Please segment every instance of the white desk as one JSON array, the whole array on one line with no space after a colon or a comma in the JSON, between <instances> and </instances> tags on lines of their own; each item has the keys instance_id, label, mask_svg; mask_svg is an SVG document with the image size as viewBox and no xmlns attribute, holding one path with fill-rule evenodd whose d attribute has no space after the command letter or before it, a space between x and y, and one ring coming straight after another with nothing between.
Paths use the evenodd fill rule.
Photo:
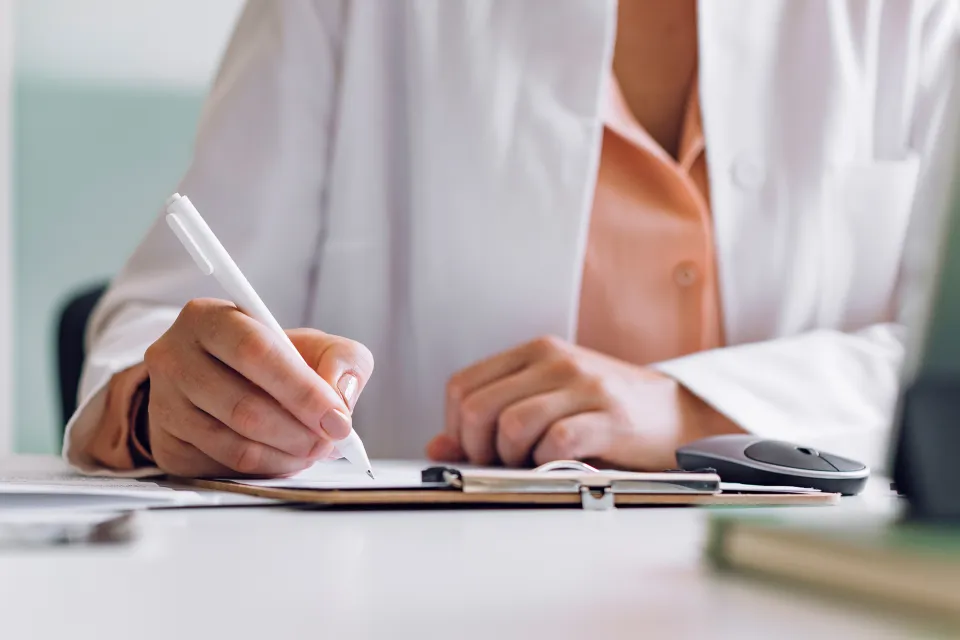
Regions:
<instances>
[{"instance_id":1,"label":"white desk","mask_svg":"<svg viewBox=\"0 0 960 640\"><path fill-rule=\"evenodd\" d=\"M693 509L624 509L608 513L573 510L511 511L293 511L281 506L145 512L145 537L131 548L93 551L80 549L0 555L0 637L9 639L164 638L287 640L297 638L695 638L845 638L919 637L919 630L903 620L885 620L860 610L835 607L818 598L777 590L768 585L716 576L701 562L706 512Z\"/></svg>"}]
</instances>

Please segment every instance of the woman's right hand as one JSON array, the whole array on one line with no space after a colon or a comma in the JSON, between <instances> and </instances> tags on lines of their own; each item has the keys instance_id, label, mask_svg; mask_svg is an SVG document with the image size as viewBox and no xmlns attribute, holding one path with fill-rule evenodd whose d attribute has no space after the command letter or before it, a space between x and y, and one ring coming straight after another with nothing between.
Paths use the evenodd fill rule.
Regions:
<instances>
[{"instance_id":1,"label":"woman's right hand","mask_svg":"<svg viewBox=\"0 0 960 640\"><path fill-rule=\"evenodd\" d=\"M280 476L295 473L330 455L337 441L347 436L351 428L351 412L374 368L372 353L360 343L311 329L299 329L286 332L303 358L293 358L270 329L241 312L230 302L200 298L187 303L172 326L145 353L150 382L147 431L150 451L159 468L167 473L187 477L236 476Z\"/></svg>"}]
</instances>

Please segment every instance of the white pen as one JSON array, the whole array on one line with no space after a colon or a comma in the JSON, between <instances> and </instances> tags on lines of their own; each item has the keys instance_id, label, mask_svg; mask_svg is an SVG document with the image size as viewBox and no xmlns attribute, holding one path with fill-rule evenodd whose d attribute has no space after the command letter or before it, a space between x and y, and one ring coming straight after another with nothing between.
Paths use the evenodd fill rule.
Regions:
<instances>
[{"instance_id":1,"label":"white pen","mask_svg":"<svg viewBox=\"0 0 960 640\"><path fill-rule=\"evenodd\" d=\"M166 204L166 221L205 275L213 275L239 309L276 332L281 338L284 345L298 358L302 357L289 338L189 199L177 193L170 197ZM338 451L351 463L362 467L370 478L375 477L363 444L357 433L351 428L349 435L335 444Z\"/></svg>"}]
</instances>

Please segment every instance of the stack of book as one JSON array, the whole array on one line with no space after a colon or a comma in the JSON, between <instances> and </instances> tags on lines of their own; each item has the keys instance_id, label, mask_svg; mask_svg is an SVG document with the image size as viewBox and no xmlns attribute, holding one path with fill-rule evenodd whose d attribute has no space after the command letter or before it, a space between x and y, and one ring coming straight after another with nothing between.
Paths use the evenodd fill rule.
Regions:
<instances>
[{"instance_id":1,"label":"stack of book","mask_svg":"<svg viewBox=\"0 0 960 640\"><path fill-rule=\"evenodd\" d=\"M859 514L854 518L803 518L751 515L718 515L711 519L708 541L708 558L720 569L801 585L838 597L851 597L864 602L896 607L923 615L934 615L960 624L960 528L936 527L875 519Z\"/></svg>"}]
</instances>

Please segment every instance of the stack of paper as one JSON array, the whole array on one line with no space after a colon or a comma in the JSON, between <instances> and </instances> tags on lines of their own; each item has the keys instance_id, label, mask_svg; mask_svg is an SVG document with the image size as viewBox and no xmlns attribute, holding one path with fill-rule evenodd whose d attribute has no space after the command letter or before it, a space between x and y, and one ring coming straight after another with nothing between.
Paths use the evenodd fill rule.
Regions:
<instances>
[{"instance_id":1,"label":"stack of paper","mask_svg":"<svg viewBox=\"0 0 960 640\"><path fill-rule=\"evenodd\" d=\"M0 518L15 511L30 510L54 510L58 509L108 511L207 504L210 499L194 491L175 490L149 481L107 477L90 477L72 473L68 471L26 470L4 473L0 467Z\"/></svg>"}]
</instances>

